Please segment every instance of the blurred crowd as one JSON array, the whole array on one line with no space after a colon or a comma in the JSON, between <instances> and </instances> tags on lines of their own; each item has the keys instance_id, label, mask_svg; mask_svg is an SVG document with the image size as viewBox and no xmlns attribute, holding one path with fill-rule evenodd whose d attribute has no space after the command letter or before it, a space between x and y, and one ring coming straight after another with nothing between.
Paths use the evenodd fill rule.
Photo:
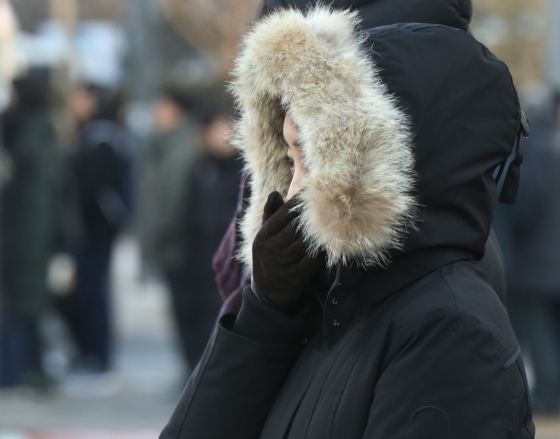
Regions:
<instances>
[{"instance_id":1,"label":"blurred crowd","mask_svg":"<svg viewBox=\"0 0 560 439\"><path fill-rule=\"evenodd\" d=\"M109 277L111 258L117 236L124 233L133 234L140 244L143 277L159 277L167 285L186 377L201 356L222 305L211 261L236 209L243 163L230 144L234 110L220 83L205 94L170 79L158 85L156 96L150 99L147 113L131 106L132 99L121 88L74 78L50 67L30 67L10 76L5 97L0 92L0 104L5 100L0 120L0 387L25 386L48 389L66 375L103 374L113 367L114 322ZM508 286L507 307L530 372L534 412L548 414L560 414L560 182L560 93L552 87L541 84L526 88L521 103L531 125L531 137L521 143L524 160L519 193L515 206L498 205L493 226L502 248ZM49 367L47 339L43 322L55 315L71 335L72 347L62 370ZM6 48L0 49L0 78L6 67ZM0 0L0 46L2 39L4 0ZM195 75L195 64L186 69Z\"/></svg>"},{"instance_id":2,"label":"blurred crowd","mask_svg":"<svg viewBox=\"0 0 560 439\"><path fill-rule=\"evenodd\" d=\"M49 369L43 321L55 315L71 335L73 345L62 374L102 374L112 368L114 323L109 278L110 261L116 238L120 233L134 233L140 242L143 277L157 276L167 284L185 363L185 375L198 362L217 317L221 304L210 262L236 208L242 164L229 142L232 130L232 108L228 101L214 99L211 103L172 84L163 85L151 108L151 134L140 139L129 131L123 122L126 100L120 92L89 83L74 83L63 92L54 87L54 72L47 68L30 68L12 81L10 101L2 115L1 144L2 184L0 198L0 386L50 387L64 376Z\"/></svg>"}]
</instances>

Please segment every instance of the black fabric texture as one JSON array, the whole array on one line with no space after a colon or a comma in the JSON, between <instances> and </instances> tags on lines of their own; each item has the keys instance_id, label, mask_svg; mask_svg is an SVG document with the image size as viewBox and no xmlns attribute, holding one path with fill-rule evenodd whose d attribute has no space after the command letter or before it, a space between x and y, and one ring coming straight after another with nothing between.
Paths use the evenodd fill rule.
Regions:
<instances>
[{"instance_id":1,"label":"black fabric texture","mask_svg":"<svg viewBox=\"0 0 560 439\"><path fill-rule=\"evenodd\" d=\"M290 316L285 312L274 308L259 300L254 292L252 292L250 287L246 287L243 293L243 305L231 330L240 335L259 342L272 344L289 346L297 344L301 342L302 335L305 329L305 320L303 316Z\"/></svg>"},{"instance_id":2,"label":"black fabric texture","mask_svg":"<svg viewBox=\"0 0 560 439\"><path fill-rule=\"evenodd\" d=\"M161 434L160 439L188 438L213 439L249 439L258 438L271 406L291 370L301 351L301 347L286 347L260 343L236 334L229 329L235 317L227 314L221 320L206 348L201 361L192 375L168 424Z\"/></svg>"},{"instance_id":3,"label":"black fabric texture","mask_svg":"<svg viewBox=\"0 0 560 439\"><path fill-rule=\"evenodd\" d=\"M440 24L463 30L468 30L472 15L472 5L471 0L335 0L326 3L337 9L350 9L358 11L362 22L362 28L366 29L398 23L419 23ZM266 0L262 15L279 8L293 7L304 11L313 6L325 3L320 0Z\"/></svg>"},{"instance_id":4,"label":"black fabric texture","mask_svg":"<svg viewBox=\"0 0 560 439\"><path fill-rule=\"evenodd\" d=\"M507 292L507 285L504 264L502 251L497 237L494 231L492 229L486 244L484 257L480 261L481 266L488 276L490 284L504 305L506 304Z\"/></svg>"},{"instance_id":5,"label":"black fabric texture","mask_svg":"<svg viewBox=\"0 0 560 439\"><path fill-rule=\"evenodd\" d=\"M308 255L302 232L298 227L298 218L300 213L296 208L298 201L295 197L285 203L278 192L272 192L269 197L264 207L263 226L256 236L253 245L253 280L259 292L268 302L280 304L291 302L303 296L325 264L324 257Z\"/></svg>"},{"instance_id":6,"label":"black fabric texture","mask_svg":"<svg viewBox=\"0 0 560 439\"><path fill-rule=\"evenodd\" d=\"M278 397L260 436L261 439L330 438L361 439L457 437L462 438L532 438L534 434L524 375L519 367L519 348L503 307L488 285L485 275L475 262L460 261L441 268L393 294L367 311L357 313L356 318L328 351L320 335L307 346ZM362 280L362 293L353 292L350 296L371 294L376 288L375 282L366 276Z\"/></svg>"},{"instance_id":7,"label":"black fabric texture","mask_svg":"<svg viewBox=\"0 0 560 439\"><path fill-rule=\"evenodd\" d=\"M426 439L452 437L459 439L534 438L534 428L528 396L528 389L518 345L508 320L506 311L488 284L486 275L474 261L459 261L443 267L400 289L370 308L359 307L354 317L331 346L319 331L303 349L258 342L235 332L235 316L228 315L224 317L190 381L170 422L162 434L160 439L214 438L307 439ZM351 287L346 287L343 277L341 289L348 288L347 298L370 296L377 290L376 280L367 274ZM348 300L339 295L340 307Z\"/></svg>"}]
</instances>

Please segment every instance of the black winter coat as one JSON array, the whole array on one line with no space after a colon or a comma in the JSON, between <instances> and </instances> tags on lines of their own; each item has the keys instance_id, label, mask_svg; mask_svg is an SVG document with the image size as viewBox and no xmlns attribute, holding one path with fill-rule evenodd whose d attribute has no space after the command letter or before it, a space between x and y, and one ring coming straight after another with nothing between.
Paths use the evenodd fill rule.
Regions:
<instances>
[{"instance_id":1,"label":"black winter coat","mask_svg":"<svg viewBox=\"0 0 560 439\"><path fill-rule=\"evenodd\" d=\"M292 10L278 12L261 21L248 36L234 72L233 88L242 111L235 142L244 155L252 189L249 205L240 226L244 241L239 255L252 267L252 243L261 226L264 202L274 189L285 195L292 179L281 132L284 110L288 110L297 127L308 173L299 193L300 227L310 247L322 251L337 276L328 291L306 297L309 308L293 318L267 305L246 288L240 314L224 316L160 439L214 438L265 439L334 439L533 438L534 432L524 370L517 343L504 308L479 263L489 236L492 211L497 197L493 174L512 152L521 131L521 111L508 68L466 32L437 25L405 24L375 28L356 36L352 14L320 8L305 14ZM517 159L505 178L506 199L514 198L519 168Z\"/></svg>"},{"instance_id":2,"label":"black winter coat","mask_svg":"<svg viewBox=\"0 0 560 439\"><path fill-rule=\"evenodd\" d=\"M343 315L357 314L350 324L339 316L340 326L326 339L322 330L302 348L305 330L303 325L278 319L278 329L285 324L282 344L266 343L255 322L253 337L238 335L232 329L232 316L226 316L213 335L202 360L190 381L172 418L160 439L215 438L308 439L463 438L533 438L534 432L528 400L528 390L518 345L501 302L489 286L485 273L473 262L463 261L444 266L376 303L376 285L366 276L353 286L343 280L329 295L327 315L334 316L340 308ZM259 324L271 331L269 315L256 308L263 307L246 291L243 313L250 313L263 319Z\"/></svg>"}]
</instances>

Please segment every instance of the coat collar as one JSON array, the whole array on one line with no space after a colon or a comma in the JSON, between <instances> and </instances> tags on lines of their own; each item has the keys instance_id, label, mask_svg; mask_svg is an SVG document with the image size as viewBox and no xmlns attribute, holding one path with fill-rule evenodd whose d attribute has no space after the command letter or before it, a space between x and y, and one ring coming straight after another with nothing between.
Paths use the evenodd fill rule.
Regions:
<instances>
[{"instance_id":1,"label":"coat collar","mask_svg":"<svg viewBox=\"0 0 560 439\"><path fill-rule=\"evenodd\" d=\"M344 267L341 263L337 267L336 276L327 296L323 310L322 328L323 334L330 348L339 336L346 330L358 314L362 312L368 312L392 294L443 266L456 261L473 259L472 254L461 250L451 249L433 249L415 254L409 254L393 262L388 268L372 269L367 270L357 267Z\"/></svg>"}]
</instances>

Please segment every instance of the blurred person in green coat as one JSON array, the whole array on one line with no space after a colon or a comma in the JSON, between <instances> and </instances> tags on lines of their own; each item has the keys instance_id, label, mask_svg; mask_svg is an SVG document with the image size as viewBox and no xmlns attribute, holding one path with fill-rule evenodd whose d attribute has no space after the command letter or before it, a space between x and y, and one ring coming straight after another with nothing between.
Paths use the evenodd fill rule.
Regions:
<instances>
[{"instance_id":1,"label":"blurred person in green coat","mask_svg":"<svg viewBox=\"0 0 560 439\"><path fill-rule=\"evenodd\" d=\"M138 225L143 261L145 268L160 275L165 279L172 296L172 307L175 314L181 347L186 359L187 353L186 346L189 334L182 315L186 284L184 277L184 268L187 262L188 241L186 227L189 201L191 192L189 177L194 166L201 154L198 129L190 115L194 102L182 91L169 87L160 96L153 105L154 134L148 142L143 154L140 188L139 221Z\"/></svg>"},{"instance_id":2,"label":"blurred person in green coat","mask_svg":"<svg viewBox=\"0 0 560 439\"><path fill-rule=\"evenodd\" d=\"M186 338L185 342L189 363L193 369L201 358L215 326L222 303L218 290L212 265L212 259L227 229L238 204L238 196L243 162L231 143L233 132L233 108L226 103L208 110L201 122L201 143L204 149L203 155L198 159L190 178L191 193L188 206L188 220L186 224L188 247L187 263L181 273L185 292L181 297L181 326L185 328Z\"/></svg>"},{"instance_id":3,"label":"blurred person in green coat","mask_svg":"<svg viewBox=\"0 0 560 439\"><path fill-rule=\"evenodd\" d=\"M41 350L38 323L50 307L50 297L46 283L46 277L48 262L54 251L57 219L57 207L59 156L54 125L51 119L49 73L47 69L32 69L24 75L14 80L12 102L2 117L3 133L3 142L11 163L11 177L2 189L1 227L1 291L2 307L0 345L0 385L7 386L27 384L37 386L46 382L41 369Z\"/></svg>"}]
</instances>

